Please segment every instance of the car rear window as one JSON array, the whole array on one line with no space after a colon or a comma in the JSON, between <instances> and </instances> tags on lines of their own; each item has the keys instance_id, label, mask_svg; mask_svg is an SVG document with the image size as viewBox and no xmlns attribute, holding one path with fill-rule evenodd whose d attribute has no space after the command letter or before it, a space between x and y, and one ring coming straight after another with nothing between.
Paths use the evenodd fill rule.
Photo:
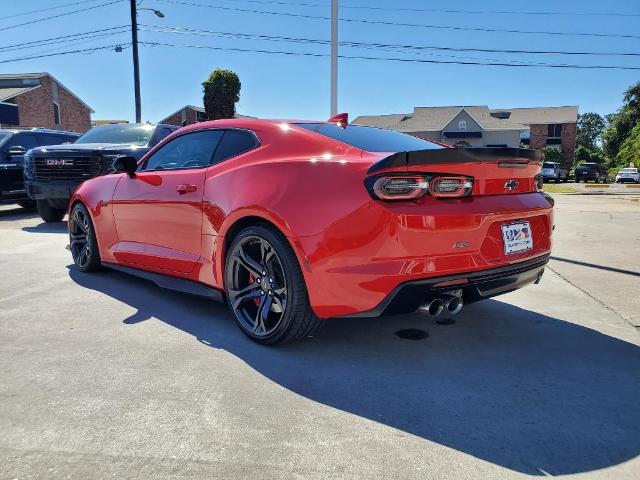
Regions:
<instances>
[{"instance_id":1,"label":"car rear window","mask_svg":"<svg viewBox=\"0 0 640 480\"><path fill-rule=\"evenodd\" d=\"M555 164L554 163L546 162L544 163L543 164L543 168L555 168Z\"/></svg>"},{"instance_id":2,"label":"car rear window","mask_svg":"<svg viewBox=\"0 0 640 480\"><path fill-rule=\"evenodd\" d=\"M429 141L395 131L358 125L350 125L342 127L332 123L301 123L296 126L306 129L363 150L371 152L396 152L435 149L439 149L444 147Z\"/></svg>"},{"instance_id":3,"label":"car rear window","mask_svg":"<svg viewBox=\"0 0 640 480\"><path fill-rule=\"evenodd\" d=\"M636 168L625 168L620 170L620 173L637 173L638 171L638 169Z\"/></svg>"}]
</instances>

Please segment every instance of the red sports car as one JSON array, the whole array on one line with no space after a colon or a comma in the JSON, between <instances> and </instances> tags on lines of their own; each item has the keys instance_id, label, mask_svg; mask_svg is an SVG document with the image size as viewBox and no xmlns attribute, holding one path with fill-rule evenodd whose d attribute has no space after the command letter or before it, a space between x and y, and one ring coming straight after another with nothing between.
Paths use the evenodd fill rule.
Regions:
<instances>
[{"instance_id":1,"label":"red sports car","mask_svg":"<svg viewBox=\"0 0 640 480\"><path fill-rule=\"evenodd\" d=\"M552 199L541 191L541 160L536 151L504 148L457 149L393 131L347 123L340 115L326 122L235 119L205 122L182 128L165 139L138 162L131 156L114 160L114 173L87 181L76 191L69 204L70 247L76 267L86 272L105 266L148 278L162 286L227 301L240 329L252 339L268 345L310 335L329 317L365 317L420 310L428 314L457 313L464 303L489 298L539 281L550 254L553 225Z\"/></svg>"}]
</instances>

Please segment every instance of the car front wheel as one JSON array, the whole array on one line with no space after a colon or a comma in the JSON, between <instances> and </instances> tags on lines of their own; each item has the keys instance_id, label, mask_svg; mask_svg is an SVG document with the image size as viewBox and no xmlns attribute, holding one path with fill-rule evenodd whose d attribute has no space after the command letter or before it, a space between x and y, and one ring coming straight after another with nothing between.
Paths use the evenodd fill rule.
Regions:
<instances>
[{"instance_id":1,"label":"car front wheel","mask_svg":"<svg viewBox=\"0 0 640 480\"><path fill-rule=\"evenodd\" d=\"M239 233L230 244L226 258L225 269L225 283L228 304L240 329L251 339L262 344L275 344L309 336L315 332L322 324L322 320L315 315L311 308L301 268L293 251L285 237L278 231L267 225L247 227Z\"/></svg>"},{"instance_id":2,"label":"car front wheel","mask_svg":"<svg viewBox=\"0 0 640 480\"><path fill-rule=\"evenodd\" d=\"M60 222L64 217L65 213L65 209L58 209L53 207L45 200L37 200L37 209L38 213L43 220L48 223L55 222Z\"/></svg>"},{"instance_id":3,"label":"car front wheel","mask_svg":"<svg viewBox=\"0 0 640 480\"><path fill-rule=\"evenodd\" d=\"M72 209L69 219L69 227L70 249L74 263L81 272L90 272L98 270L101 265L100 256L94 228L88 211L84 205L77 203Z\"/></svg>"}]
</instances>

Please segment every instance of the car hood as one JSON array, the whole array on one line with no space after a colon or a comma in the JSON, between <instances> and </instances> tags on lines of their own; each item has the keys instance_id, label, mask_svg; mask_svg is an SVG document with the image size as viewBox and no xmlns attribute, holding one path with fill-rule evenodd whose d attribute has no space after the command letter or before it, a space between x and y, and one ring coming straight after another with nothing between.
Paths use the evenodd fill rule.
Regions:
<instances>
[{"instance_id":1,"label":"car hood","mask_svg":"<svg viewBox=\"0 0 640 480\"><path fill-rule=\"evenodd\" d=\"M93 143L83 143L81 144L62 144L39 147L31 150L31 154L41 155L45 155L50 152L52 153L73 152L93 152L103 154L113 153L130 154L136 156L146 153L150 147L127 144Z\"/></svg>"}]
</instances>

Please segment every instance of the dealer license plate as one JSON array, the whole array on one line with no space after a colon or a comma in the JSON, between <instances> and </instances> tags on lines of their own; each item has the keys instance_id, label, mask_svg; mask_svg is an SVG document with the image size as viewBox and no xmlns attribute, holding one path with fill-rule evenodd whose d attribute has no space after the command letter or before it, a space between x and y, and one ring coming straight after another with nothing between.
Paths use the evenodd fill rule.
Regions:
<instances>
[{"instance_id":1,"label":"dealer license plate","mask_svg":"<svg viewBox=\"0 0 640 480\"><path fill-rule=\"evenodd\" d=\"M501 225L504 244L504 250L506 255L533 249L533 241L531 228L529 222L522 222L505 225Z\"/></svg>"}]
</instances>

